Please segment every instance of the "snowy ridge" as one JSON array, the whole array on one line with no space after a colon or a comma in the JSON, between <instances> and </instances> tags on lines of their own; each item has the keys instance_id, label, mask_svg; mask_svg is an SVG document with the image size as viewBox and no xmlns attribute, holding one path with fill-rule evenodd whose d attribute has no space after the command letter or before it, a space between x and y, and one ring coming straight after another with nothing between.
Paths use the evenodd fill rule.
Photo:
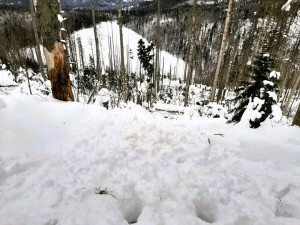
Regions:
<instances>
[{"instance_id":1,"label":"snowy ridge","mask_svg":"<svg viewBox=\"0 0 300 225\"><path fill-rule=\"evenodd\" d=\"M140 225L225 224L245 225L250 224L281 224L298 225L300 221L300 155L299 128L279 125L275 127L264 127L254 130L246 127L226 125L224 119L211 119L186 116L179 116L173 120L166 120L158 113L150 113L138 106L129 104L122 108L108 111L97 105L86 106L79 103L64 103L52 99L44 100L36 97L16 96L0 96L0 224L6 225L37 224L76 225L125 225L129 223ZM106 190L104 195L96 190Z\"/></svg>"}]
</instances>

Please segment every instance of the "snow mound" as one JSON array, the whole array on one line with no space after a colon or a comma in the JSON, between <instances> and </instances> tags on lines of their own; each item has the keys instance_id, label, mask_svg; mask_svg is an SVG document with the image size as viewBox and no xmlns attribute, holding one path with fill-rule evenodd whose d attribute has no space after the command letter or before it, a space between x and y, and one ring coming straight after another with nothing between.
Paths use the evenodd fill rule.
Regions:
<instances>
[{"instance_id":1,"label":"snow mound","mask_svg":"<svg viewBox=\"0 0 300 225\"><path fill-rule=\"evenodd\" d=\"M17 86L18 84L14 81L12 80L14 79L12 73L10 71L6 70L0 70L0 86L2 87L13 86Z\"/></svg>"}]
</instances>

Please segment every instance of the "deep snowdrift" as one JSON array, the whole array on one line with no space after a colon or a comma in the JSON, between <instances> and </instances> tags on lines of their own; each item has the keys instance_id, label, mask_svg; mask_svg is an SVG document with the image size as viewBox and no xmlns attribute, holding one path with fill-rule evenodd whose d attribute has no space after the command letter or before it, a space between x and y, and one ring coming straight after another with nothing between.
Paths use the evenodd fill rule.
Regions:
<instances>
[{"instance_id":1,"label":"deep snowdrift","mask_svg":"<svg viewBox=\"0 0 300 225\"><path fill-rule=\"evenodd\" d=\"M165 119L160 113L150 113L137 106L129 105L122 109L117 109L108 111L97 105L87 106L77 103L63 103L52 99L42 100L34 96L0 96L0 225L29 225L124 225L135 222L140 225L228 224L243 225L263 224L274 225L278 224L300 225L300 128L277 125L273 127L266 126L255 130L242 126L228 126L223 119L210 119L187 115Z\"/></svg>"}]
</instances>

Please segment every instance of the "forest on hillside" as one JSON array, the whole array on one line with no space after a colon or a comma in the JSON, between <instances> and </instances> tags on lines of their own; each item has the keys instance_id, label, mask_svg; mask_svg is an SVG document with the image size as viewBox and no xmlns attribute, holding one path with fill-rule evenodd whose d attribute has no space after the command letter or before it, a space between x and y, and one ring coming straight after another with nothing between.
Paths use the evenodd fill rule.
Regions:
<instances>
[{"instance_id":1,"label":"forest on hillside","mask_svg":"<svg viewBox=\"0 0 300 225\"><path fill-rule=\"evenodd\" d=\"M286 1L282 0L274 2L269 0L263 1L240 0L232 2L227 28L225 32L225 21L228 16L228 5L226 1L217 2L194 1L194 6L184 1L168 2L162 0L159 10L155 2L142 5L132 8L123 8L120 13L124 14L120 18L117 10L107 10L103 11L90 9L68 9L64 11L63 17L68 18L64 21L65 37L67 44L67 55L70 69L77 81L71 81L79 96L80 89L93 100L93 96L101 86L117 91L118 97L122 96L121 89L128 89L129 96L136 96L143 82L152 83L155 92L153 101L170 99L170 88L164 90L163 79L178 80L180 85L176 90L174 98L179 99L179 104L189 105L189 85L202 85L207 86L207 92L212 87L214 97L209 99L207 94L197 100L201 105L216 101L224 106L228 107L228 100L234 96L239 96L239 88L252 80L253 73L251 66L261 53L268 53L274 62L273 69L281 73L276 92L280 106L285 115L294 117L299 99L299 41L299 1L288 1L288 10L284 9ZM0 32L0 59L17 79L20 67L31 69L36 73L45 70L44 66L39 65L36 52L36 39L32 22L32 14L28 7L2 5L0 9L2 30ZM93 18L95 24L102 22L118 20L123 25L131 29L153 44L147 52L146 46L139 45L139 56L134 56L130 56L132 49L126 49L124 54L127 59L124 66L124 72L116 64L121 63L121 53L116 51L117 46L112 42L108 44L111 49L108 56L110 63L103 68L99 64L104 64L99 57L101 49L89 53L89 59L83 58L84 50L80 38L76 38L74 32L93 26ZM182 76L178 63L167 68L159 54L160 51L167 51L186 63ZM140 64L140 71L131 71L128 59L131 57L139 58ZM94 47L107 44L101 42L101 34L97 33L99 39ZM99 85L97 76L102 78ZM222 38L226 31L226 40ZM94 7L99 4L94 0ZM38 36L43 35L38 30ZM121 73L126 73L123 79ZM127 88L122 87L126 82ZM188 75L191 79L187 82ZM226 96L226 91L231 97ZM147 93L144 93L144 101Z\"/></svg>"}]
</instances>

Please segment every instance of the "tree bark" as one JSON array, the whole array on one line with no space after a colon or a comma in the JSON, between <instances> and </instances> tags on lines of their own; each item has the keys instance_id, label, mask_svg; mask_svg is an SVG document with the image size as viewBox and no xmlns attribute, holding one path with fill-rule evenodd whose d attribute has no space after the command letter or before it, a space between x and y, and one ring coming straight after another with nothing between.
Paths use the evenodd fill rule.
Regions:
<instances>
[{"instance_id":1,"label":"tree bark","mask_svg":"<svg viewBox=\"0 0 300 225\"><path fill-rule=\"evenodd\" d=\"M69 67L68 67L64 52L64 47L62 43L57 41L56 41L54 45L54 49L50 52L44 46L44 51L48 68L48 72L51 83L53 97L59 100L66 101L74 101L74 98L71 87L71 82L69 76Z\"/></svg>"},{"instance_id":2,"label":"tree bark","mask_svg":"<svg viewBox=\"0 0 300 225\"><path fill-rule=\"evenodd\" d=\"M226 40L228 33L229 24L231 15L232 5L233 0L229 0L228 8L227 12L227 16L226 18L224 31L219 54L216 71L213 84L210 101L213 102L214 100L217 86L220 70L222 61L225 47Z\"/></svg>"},{"instance_id":3,"label":"tree bark","mask_svg":"<svg viewBox=\"0 0 300 225\"><path fill-rule=\"evenodd\" d=\"M161 15L160 0L157 0L157 22L156 39L156 53L155 70L155 98L157 98L157 94L159 90L160 76L160 25Z\"/></svg>"},{"instance_id":4,"label":"tree bark","mask_svg":"<svg viewBox=\"0 0 300 225\"><path fill-rule=\"evenodd\" d=\"M74 101L74 98L71 86L71 83L69 75L69 66L68 66L65 54L65 48L64 44L60 40L60 24L58 20L58 16L60 7L58 2L50 0L35 0L37 12L36 11L37 17L38 27L40 28L40 32L42 40L43 40L44 52L47 64L49 78L51 82L52 93L53 97L59 100L66 101Z\"/></svg>"},{"instance_id":5,"label":"tree bark","mask_svg":"<svg viewBox=\"0 0 300 225\"><path fill-rule=\"evenodd\" d=\"M293 125L295 125L300 126L300 106L299 104L298 109L293 121Z\"/></svg>"},{"instance_id":6,"label":"tree bark","mask_svg":"<svg viewBox=\"0 0 300 225\"><path fill-rule=\"evenodd\" d=\"M191 35L190 42L189 46L190 46L189 50L188 63L188 70L187 75L185 92L184 105L186 107L188 105L189 91L193 69L192 67L194 47L195 38L196 22L196 8L197 0L194 0L193 9L192 22Z\"/></svg>"},{"instance_id":7,"label":"tree bark","mask_svg":"<svg viewBox=\"0 0 300 225\"><path fill-rule=\"evenodd\" d=\"M298 75L289 95L288 99L283 111L283 115L285 116L287 114L290 103L295 92L300 81L300 71L298 71Z\"/></svg>"},{"instance_id":8,"label":"tree bark","mask_svg":"<svg viewBox=\"0 0 300 225\"><path fill-rule=\"evenodd\" d=\"M46 73L45 75L44 64L42 58L41 50L40 49L41 43L38 35L36 19L35 10L33 2L33 0L29 0L30 5L30 9L32 18L33 27L34 35L36 43L36 50L37 58L41 73L44 80L48 79L47 78Z\"/></svg>"},{"instance_id":9,"label":"tree bark","mask_svg":"<svg viewBox=\"0 0 300 225\"><path fill-rule=\"evenodd\" d=\"M118 20L119 26L120 38L120 42L121 60L121 74L122 78L123 94L123 98L126 103L127 101L127 93L125 73L124 56L124 51L123 36L123 32L122 27L123 23L122 18L121 4L121 0L119 0L118 3Z\"/></svg>"}]
</instances>

